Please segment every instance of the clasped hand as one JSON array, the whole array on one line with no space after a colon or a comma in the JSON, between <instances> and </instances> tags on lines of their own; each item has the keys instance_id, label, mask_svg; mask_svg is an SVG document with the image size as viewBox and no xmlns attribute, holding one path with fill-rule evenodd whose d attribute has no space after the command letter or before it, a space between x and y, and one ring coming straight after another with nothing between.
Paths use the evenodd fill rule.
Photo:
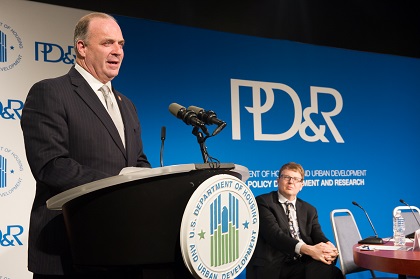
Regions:
<instances>
[{"instance_id":1,"label":"clasped hand","mask_svg":"<svg viewBox=\"0 0 420 279\"><path fill-rule=\"evenodd\" d=\"M310 255L313 259L324 262L326 264L332 264L338 256L339 254L337 248L330 242L328 242L324 243L322 242L312 246L312 252Z\"/></svg>"}]
</instances>

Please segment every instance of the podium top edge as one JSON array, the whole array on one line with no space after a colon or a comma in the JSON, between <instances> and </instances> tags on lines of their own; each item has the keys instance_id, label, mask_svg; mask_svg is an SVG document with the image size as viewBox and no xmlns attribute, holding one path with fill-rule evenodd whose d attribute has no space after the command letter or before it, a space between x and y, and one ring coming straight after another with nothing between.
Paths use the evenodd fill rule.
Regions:
<instances>
[{"instance_id":1,"label":"podium top edge","mask_svg":"<svg viewBox=\"0 0 420 279\"><path fill-rule=\"evenodd\" d=\"M118 175L77 186L73 188L58 194L47 200L47 208L51 210L61 210L63 205L67 202L78 197L91 192L116 185L138 180L160 176L184 173L197 170L224 169L231 170L240 174L244 183L249 177L249 172L247 168L243 166L230 163L203 163L201 164L189 164L175 165L153 168L126 168Z\"/></svg>"},{"instance_id":2,"label":"podium top edge","mask_svg":"<svg viewBox=\"0 0 420 279\"><path fill-rule=\"evenodd\" d=\"M195 168L196 170L209 169L233 169L235 168L235 164L231 163L203 163L201 164L195 164Z\"/></svg>"}]
</instances>

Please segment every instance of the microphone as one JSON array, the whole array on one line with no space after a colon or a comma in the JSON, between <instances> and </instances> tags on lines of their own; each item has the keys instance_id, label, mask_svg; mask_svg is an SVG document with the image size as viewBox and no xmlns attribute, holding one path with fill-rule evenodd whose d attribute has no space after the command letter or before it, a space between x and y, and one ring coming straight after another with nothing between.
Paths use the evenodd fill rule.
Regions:
<instances>
[{"instance_id":1,"label":"microphone","mask_svg":"<svg viewBox=\"0 0 420 279\"><path fill-rule=\"evenodd\" d=\"M420 227L420 223L416 216L416 213L415 215L414 211L410 205L406 203L403 199L400 199L399 201L409 207L419 227ZM412 233L411 233L407 235L406 234L406 238L414 238L415 232L414 232Z\"/></svg>"},{"instance_id":2,"label":"microphone","mask_svg":"<svg viewBox=\"0 0 420 279\"><path fill-rule=\"evenodd\" d=\"M176 103L172 103L169 107L169 111L176 117L184 121L187 125L191 125L195 127L200 128L208 137L209 133L206 127L204 122L197 118L197 117L196 113L190 110L188 110L184 107Z\"/></svg>"},{"instance_id":3,"label":"microphone","mask_svg":"<svg viewBox=\"0 0 420 279\"><path fill-rule=\"evenodd\" d=\"M357 242L360 244L383 244L383 239L378 237L378 235L367 213L365 209L360 206L357 202L353 201L352 204L362 209L364 212L374 232L375 236L372 236L359 241Z\"/></svg>"},{"instance_id":4,"label":"microphone","mask_svg":"<svg viewBox=\"0 0 420 279\"><path fill-rule=\"evenodd\" d=\"M161 141L160 158L160 166L163 167L163 154L164 146L164 142L166 138L166 128L167 127L163 126L161 128Z\"/></svg>"},{"instance_id":5,"label":"microphone","mask_svg":"<svg viewBox=\"0 0 420 279\"><path fill-rule=\"evenodd\" d=\"M217 118L217 116L215 112L211 110L207 110L207 111L202 108L194 106L189 106L187 110L191 110L196 113L197 117L206 124L210 125L214 124L218 126L214 131L212 135L212 136L216 135L222 131L226 126L226 122L223 121Z\"/></svg>"},{"instance_id":6,"label":"microphone","mask_svg":"<svg viewBox=\"0 0 420 279\"><path fill-rule=\"evenodd\" d=\"M161 139L163 142L166 138L166 128L167 127L163 126L161 128Z\"/></svg>"}]
</instances>

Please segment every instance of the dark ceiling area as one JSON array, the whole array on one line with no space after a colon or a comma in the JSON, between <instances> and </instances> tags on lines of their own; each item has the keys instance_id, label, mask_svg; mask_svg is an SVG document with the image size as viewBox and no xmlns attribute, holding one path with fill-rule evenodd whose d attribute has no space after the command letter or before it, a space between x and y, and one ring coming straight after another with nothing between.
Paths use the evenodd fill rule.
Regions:
<instances>
[{"instance_id":1,"label":"dark ceiling area","mask_svg":"<svg viewBox=\"0 0 420 279\"><path fill-rule=\"evenodd\" d=\"M40 2L80 9L91 10L188 26L233 33L269 38L288 40L310 44L418 58L420 58L420 0L328 0L226 0L222 1L218 0L211 1L205 0L134 0L128 1L72 0L36 0Z\"/></svg>"}]
</instances>

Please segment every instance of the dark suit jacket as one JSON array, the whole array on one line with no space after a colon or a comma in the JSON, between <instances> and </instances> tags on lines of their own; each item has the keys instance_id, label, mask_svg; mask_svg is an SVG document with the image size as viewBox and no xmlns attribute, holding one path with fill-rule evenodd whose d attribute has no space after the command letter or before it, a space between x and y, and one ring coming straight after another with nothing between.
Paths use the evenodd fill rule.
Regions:
<instances>
[{"instance_id":1,"label":"dark suit jacket","mask_svg":"<svg viewBox=\"0 0 420 279\"><path fill-rule=\"evenodd\" d=\"M21 123L24 137L27 159L36 182L36 192L30 219L28 251L28 269L34 273L47 274L61 274L69 272L71 265L70 256L61 212L47 209L46 203L48 199L61 192L79 185L119 174L121 169L128 166L145 167L151 167L144 153L141 138L141 130L135 106L128 98L114 90L121 113L125 128L126 148L124 149L120 136L108 113L94 91L79 73L72 67L67 75L41 81L33 85L29 92L22 112Z\"/></svg>"},{"instance_id":2,"label":"dark suit jacket","mask_svg":"<svg viewBox=\"0 0 420 279\"><path fill-rule=\"evenodd\" d=\"M253 256L248 265L246 271L246 279L278 279L282 267L295 256L294 248L299 241L291 237L287 217L282 205L278 202L278 194L276 190L256 197L260 219L260 224L257 244ZM328 241L321 229L318 219L317 210L310 204L298 198L296 202L296 210L300 233L302 239L306 244L313 245L322 242Z\"/></svg>"}]
</instances>

